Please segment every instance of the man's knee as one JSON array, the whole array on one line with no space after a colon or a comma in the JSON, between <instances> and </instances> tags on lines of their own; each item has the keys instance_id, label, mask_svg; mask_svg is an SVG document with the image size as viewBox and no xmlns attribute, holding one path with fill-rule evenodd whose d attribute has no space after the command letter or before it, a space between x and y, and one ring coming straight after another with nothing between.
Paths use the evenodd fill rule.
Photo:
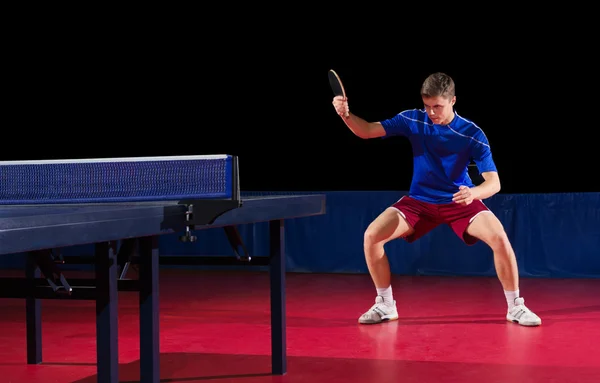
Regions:
<instances>
[{"instance_id":1,"label":"man's knee","mask_svg":"<svg viewBox=\"0 0 600 383\"><path fill-rule=\"evenodd\" d=\"M511 246L510 242L506 233L503 228L499 227L501 228L496 228L490 231L483 239L492 249L493 251L498 252L507 252L510 250Z\"/></svg>"},{"instance_id":2,"label":"man's knee","mask_svg":"<svg viewBox=\"0 0 600 383\"><path fill-rule=\"evenodd\" d=\"M392 208L388 208L373 221L367 228L364 233L364 243L365 249L382 246L386 243L394 239L411 233L412 231L407 222L397 210Z\"/></svg>"},{"instance_id":3,"label":"man's knee","mask_svg":"<svg viewBox=\"0 0 600 383\"><path fill-rule=\"evenodd\" d=\"M375 226L376 225L371 224L365 231L364 233L364 237L363 239L365 248L366 247L370 247L376 245L381 242L383 241L382 235L378 231Z\"/></svg>"},{"instance_id":4,"label":"man's knee","mask_svg":"<svg viewBox=\"0 0 600 383\"><path fill-rule=\"evenodd\" d=\"M506 232L502 224L495 215L489 213L484 214L479 214L467 228L467 234L479 239L486 243L495 251L510 250L511 245Z\"/></svg>"},{"instance_id":5,"label":"man's knee","mask_svg":"<svg viewBox=\"0 0 600 383\"><path fill-rule=\"evenodd\" d=\"M377 226L371 225L365 230L364 235L363 244L364 254L366 259L374 261L381 258L385 255L384 246L386 241L380 230L377 230Z\"/></svg>"}]
</instances>

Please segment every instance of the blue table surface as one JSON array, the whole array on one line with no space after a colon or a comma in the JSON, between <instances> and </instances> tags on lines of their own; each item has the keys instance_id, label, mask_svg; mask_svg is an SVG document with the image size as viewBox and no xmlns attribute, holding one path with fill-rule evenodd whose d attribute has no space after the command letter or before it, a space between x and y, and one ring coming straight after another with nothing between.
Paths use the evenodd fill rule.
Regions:
<instances>
[{"instance_id":1,"label":"blue table surface","mask_svg":"<svg viewBox=\"0 0 600 383\"><path fill-rule=\"evenodd\" d=\"M0 254L5 254L47 248L66 246L150 235L166 234L185 230L185 216L186 208L175 201L156 201L158 202L58 205L0 206ZM325 214L325 195L319 194L296 195L280 195L248 196L242 198L242 206L226 212L205 228L304 217Z\"/></svg>"}]
</instances>

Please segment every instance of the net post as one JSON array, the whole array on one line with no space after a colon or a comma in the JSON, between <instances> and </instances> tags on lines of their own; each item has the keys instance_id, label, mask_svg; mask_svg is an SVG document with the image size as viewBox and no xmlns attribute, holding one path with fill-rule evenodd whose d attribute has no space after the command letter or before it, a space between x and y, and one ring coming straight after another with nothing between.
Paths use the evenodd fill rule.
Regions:
<instances>
[{"instance_id":1,"label":"net post","mask_svg":"<svg viewBox=\"0 0 600 383\"><path fill-rule=\"evenodd\" d=\"M239 163L238 156L234 155L232 155L232 199L235 201L241 201L241 196L239 180Z\"/></svg>"}]
</instances>

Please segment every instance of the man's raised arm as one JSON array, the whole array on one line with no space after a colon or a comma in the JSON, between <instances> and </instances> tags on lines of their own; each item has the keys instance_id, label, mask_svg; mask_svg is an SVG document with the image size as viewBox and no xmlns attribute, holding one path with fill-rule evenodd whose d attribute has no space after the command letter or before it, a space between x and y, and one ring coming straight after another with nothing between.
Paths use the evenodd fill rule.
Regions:
<instances>
[{"instance_id":1,"label":"man's raised arm","mask_svg":"<svg viewBox=\"0 0 600 383\"><path fill-rule=\"evenodd\" d=\"M351 113L348 106L348 101L341 96L336 96L333 100L334 107L337 113L352 132L357 136L364 139L376 138L384 136L386 133L381 123L379 122L369 122Z\"/></svg>"}]
</instances>

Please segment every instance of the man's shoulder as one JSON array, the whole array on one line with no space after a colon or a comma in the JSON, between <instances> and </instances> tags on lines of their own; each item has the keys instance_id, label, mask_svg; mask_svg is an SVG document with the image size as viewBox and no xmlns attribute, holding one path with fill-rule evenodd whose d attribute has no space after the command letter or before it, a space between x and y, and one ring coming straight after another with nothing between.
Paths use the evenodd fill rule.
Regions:
<instances>
[{"instance_id":1,"label":"man's shoulder","mask_svg":"<svg viewBox=\"0 0 600 383\"><path fill-rule=\"evenodd\" d=\"M401 111L398 115L406 119L417 122L424 123L426 118L426 113L423 109L419 109L415 108L413 109L408 109Z\"/></svg>"},{"instance_id":2,"label":"man's shoulder","mask_svg":"<svg viewBox=\"0 0 600 383\"><path fill-rule=\"evenodd\" d=\"M469 119L462 116L455 112L455 118L454 123L453 125L458 129L473 130L478 129L476 130L481 130L477 124L473 121Z\"/></svg>"},{"instance_id":3,"label":"man's shoulder","mask_svg":"<svg viewBox=\"0 0 600 383\"><path fill-rule=\"evenodd\" d=\"M416 109L407 109L403 110L392 117L385 119L380 121L386 131L394 130L399 128L403 129L404 135L412 134L419 130L419 126L422 126L425 122L426 114L424 110L420 110L415 108Z\"/></svg>"},{"instance_id":4,"label":"man's shoulder","mask_svg":"<svg viewBox=\"0 0 600 383\"><path fill-rule=\"evenodd\" d=\"M456 118L453 124L450 124L452 128L461 134L466 136L487 141L485 134L482 128L477 125L476 123L469 119L462 117L455 113Z\"/></svg>"}]
</instances>

